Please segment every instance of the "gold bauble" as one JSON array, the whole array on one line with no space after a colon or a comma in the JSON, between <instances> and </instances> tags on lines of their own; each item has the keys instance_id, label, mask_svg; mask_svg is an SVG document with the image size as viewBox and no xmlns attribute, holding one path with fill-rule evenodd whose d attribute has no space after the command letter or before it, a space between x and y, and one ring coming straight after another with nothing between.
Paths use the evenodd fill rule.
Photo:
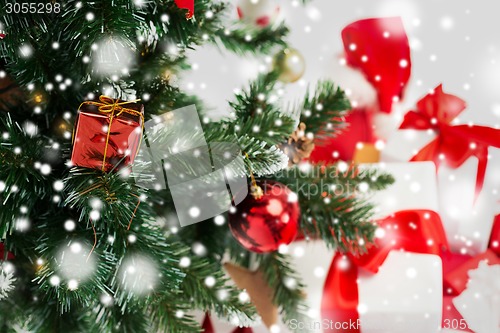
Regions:
<instances>
[{"instance_id":1,"label":"gold bauble","mask_svg":"<svg viewBox=\"0 0 500 333\"><path fill-rule=\"evenodd\" d=\"M34 102L38 104L42 103L44 99L42 94L40 93L36 93L38 94L35 94L33 98Z\"/></svg>"},{"instance_id":2,"label":"gold bauble","mask_svg":"<svg viewBox=\"0 0 500 333\"><path fill-rule=\"evenodd\" d=\"M273 65L273 69L279 73L278 81L279 80L285 83L292 83L298 81L303 75L305 71L305 61L302 55L297 49L287 48L275 55Z\"/></svg>"},{"instance_id":3,"label":"gold bauble","mask_svg":"<svg viewBox=\"0 0 500 333\"><path fill-rule=\"evenodd\" d=\"M46 92L40 90L36 90L29 93L29 103L30 105L35 107L37 106L42 108L47 104L48 100L48 96Z\"/></svg>"}]
</instances>

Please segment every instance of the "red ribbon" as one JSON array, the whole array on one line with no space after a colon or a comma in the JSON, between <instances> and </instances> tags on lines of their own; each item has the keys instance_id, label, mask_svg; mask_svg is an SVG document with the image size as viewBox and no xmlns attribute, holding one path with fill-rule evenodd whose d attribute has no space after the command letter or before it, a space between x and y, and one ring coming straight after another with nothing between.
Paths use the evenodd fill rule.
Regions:
<instances>
[{"instance_id":1,"label":"red ribbon","mask_svg":"<svg viewBox=\"0 0 500 333\"><path fill-rule=\"evenodd\" d=\"M434 161L437 167L443 162L451 168L457 168L474 155L478 160L478 168L476 180L476 200L484 184L488 160L488 150L489 146L500 148L500 131L489 127L472 125L451 125L452 121L467 107L465 101L453 95L444 93L440 84L433 92L427 95L418 102L416 110L408 112L405 117L399 129L434 130L437 134L437 138L422 148L410 161Z\"/></svg>"},{"instance_id":2,"label":"red ribbon","mask_svg":"<svg viewBox=\"0 0 500 333\"><path fill-rule=\"evenodd\" d=\"M490 238L489 247L489 249L496 253L500 258L500 215L497 215L494 222Z\"/></svg>"},{"instance_id":3,"label":"red ribbon","mask_svg":"<svg viewBox=\"0 0 500 333\"><path fill-rule=\"evenodd\" d=\"M202 324L202 328L204 333L215 333L210 317L207 313ZM253 330L249 327L237 327L231 332L234 333L253 333Z\"/></svg>"},{"instance_id":4,"label":"red ribbon","mask_svg":"<svg viewBox=\"0 0 500 333\"><path fill-rule=\"evenodd\" d=\"M206 333L215 333L215 331L212 324L210 317L207 313L204 318L202 325L203 332Z\"/></svg>"},{"instance_id":5,"label":"red ribbon","mask_svg":"<svg viewBox=\"0 0 500 333\"><path fill-rule=\"evenodd\" d=\"M189 19L193 17L194 13L194 0L174 0L177 6L181 9L187 9L188 11L185 17Z\"/></svg>"},{"instance_id":6,"label":"red ribbon","mask_svg":"<svg viewBox=\"0 0 500 333\"><path fill-rule=\"evenodd\" d=\"M376 18L361 20L353 23L344 28L342 32L342 37L346 54L347 65L360 70L377 91L380 112L391 113L393 102L402 98L404 89L409 79L411 71L411 64L409 43L401 17L392 17L390 18Z\"/></svg>"},{"instance_id":7,"label":"red ribbon","mask_svg":"<svg viewBox=\"0 0 500 333\"><path fill-rule=\"evenodd\" d=\"M448 245L444 229L443 229L440 217L436 212L428 210L410 210L398 212L378 222L381 229L385 232L385 236L376 240L376 246L369 249L367 253L358 257L348 254L336 254L331 265L324 287L321 310L323 318L337 322L357 322L359 318L357 308L359 301L357 281L359 267L376 273L387 257L391 250L401 250L418 253L440 255L448 250ZM339 332L360 333L359 328L349 328L334 331Z\"/></svg>"},{"instance_id":8,"label":"red ribbon","mask_svg":"<svg viewBox=\"0 0 500 333\"><path fill-rule=\"evenodd\" d=\"M372 119L374 111L379 111L390 114L394 100L403 98L404 90L411 74L411 63L409 43L401 18L397 17L390 18L374 18L357 21L345 27L342 31L342 36L346 61L349 66L360 71L376 90L378 98L378 104L372 108L356 109L345 118L349 127L338 136L320 145L314 150L310 159L313 162L332 162L338 159L347 160L352 160L358 142L368 142L372 143L376 141L373 131L373 124ZM337 156L332 156L332 152L338 152Z\"/></svg>"}]
</instances>

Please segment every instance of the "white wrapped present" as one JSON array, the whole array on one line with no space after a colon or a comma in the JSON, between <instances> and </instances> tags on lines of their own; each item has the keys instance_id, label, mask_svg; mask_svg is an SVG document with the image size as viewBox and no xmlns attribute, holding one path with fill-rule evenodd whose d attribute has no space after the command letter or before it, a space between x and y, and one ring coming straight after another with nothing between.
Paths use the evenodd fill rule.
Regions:
<instances>
[{"instance_id":1,"label":"white wrapped present","mask_svg":"<svg viewBox=\"0 0 500 333\"><path fill-rule=\"evenodd\" d=\"M457 125L452 121L465 107L465 103L457 97L444 93L440 85L434 92L418 102L416 111L410 111L405 117L401 128L389 137L381 155L382 161L389 162L417 160L430 160L439 165L437 177L438 183L440 213L452 251L473 254L483 253L487 247L495 215L500 212L499 198L500 180L500 149L489 148L500 146L500 131L482 126ZM481 175L484 167L485 174Z\"/></svg>"}]
</instances>

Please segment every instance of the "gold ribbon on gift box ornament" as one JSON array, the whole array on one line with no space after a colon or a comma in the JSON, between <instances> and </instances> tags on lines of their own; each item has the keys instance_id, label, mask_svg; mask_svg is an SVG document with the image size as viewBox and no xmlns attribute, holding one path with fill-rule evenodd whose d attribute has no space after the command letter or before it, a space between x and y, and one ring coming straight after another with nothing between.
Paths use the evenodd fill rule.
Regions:
<instances>
[{"instance_id":1,"label":"gold ribbon on gift box ornament","mask_svg":"<svg viewBox=\"0 0 500 333\"><path fill-rule=\"evenodd\" d=\"M129 108L123 107L126 105L138 102L141 99L132 100L134 101L124 101L122 102L118 99L114 99L107 96L102 95L99 97L99 101L86 101L80 104L79 110L84 105L93 105L98 107L98 111L105 114L110 114L109 124L106 137L104 154L101 171L105 172L105 166L107 155L107 151L108 149L112 123L115 117L119 117L122 113L126 113L138 116L142 119L141 126L144 130L144 115L140 112L136 110ZM142 141L142 134L140 140L138 147L139 147ZM138 148L136 154L137 154L139 150Z\"/></svg>"}]
</instances>

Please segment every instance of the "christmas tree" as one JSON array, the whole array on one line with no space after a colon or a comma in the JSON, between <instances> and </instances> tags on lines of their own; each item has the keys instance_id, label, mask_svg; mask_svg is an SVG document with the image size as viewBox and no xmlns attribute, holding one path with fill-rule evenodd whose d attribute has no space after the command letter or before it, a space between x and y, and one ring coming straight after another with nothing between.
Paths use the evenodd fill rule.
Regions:
<instances>
[{"instance_id":1,"label":"christmas tree","mask_svg":"<svg viewBox=\"0 0 500 333\"><path fill-rule=\"evenodd\" d=\"M373 206L366 201L366 194L391 184L392 176L342 163L328 165L307 163L307 158L314 146L336 135L344 126L343 118L351 107L343 91L331 81L317 82L301 102L287 109L276 97L280 85L295 79L297 69L287 63L301 59L286 43L287 25L273 22L256 25L247 21L230 22L226 14L233 9L228 1L196 0L192 9L188 0L105 0L83 1L54 1L40 7L4 6L1 10L0 133L0 237L2 245L0 280L0 332L199 332L202 326L191 315L194 310L205 311L243 326L259 316L245 292L238 289L224 272L224 263L260 271L262 279L273 292L272 301L286 321L305 315L303 284L286 254L286 245L298 235L307 239L321 239L334 249L355 253L362 251L373 241L375 226L371 221ZM234 113L223 120L211 120L201 100L179 89L174 78L191 67L185 51L210 43L218 45L221 51L256 56L277 54L273 68L239 91L229 104ZM242 164L219 167L245 180L244 196L236 203L237 193L231 193L233 206L228 211L183 227L179 205L187 204L179 194L204 196L208 189L176 184L176 193L169 175L199 177L198 162L183 159L169 143L190 144L201 136L212 163L219 143L230 143L238 148L234 158ZM149 124L165 123L173 109L178 116L195 110L203 131L192 133L178 123L148 128ZM143 147L166 152L156 163L165 169L155 173ZM121 130L129 134L123 150L119 139ZM187 211L193 218L204 213L194 206ZM268 214L280 209L278 222ZM92 121L102 127L93 133Z\"/></svg>"}]
</instances>

